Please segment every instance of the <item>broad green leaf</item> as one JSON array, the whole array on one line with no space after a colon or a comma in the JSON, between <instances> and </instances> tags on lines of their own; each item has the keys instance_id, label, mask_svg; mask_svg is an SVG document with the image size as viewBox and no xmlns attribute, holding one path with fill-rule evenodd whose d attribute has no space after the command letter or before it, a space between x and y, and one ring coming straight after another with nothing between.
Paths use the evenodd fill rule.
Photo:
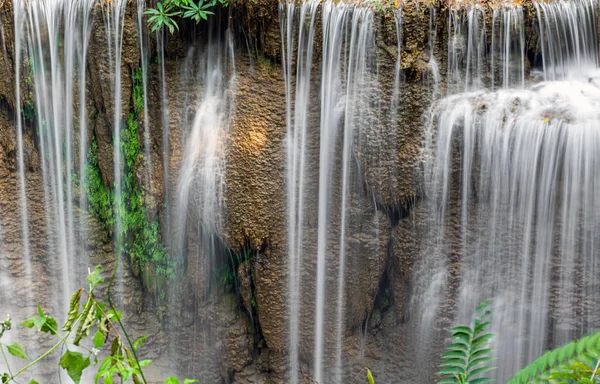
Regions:
<instances>
[{"instance_id":1,"label":"broad green leaf","mask_svg":"<svg viewBox=\"0 0 600 384\"><path fill-rule=\"evenodd\" d=\"M440 367L450 367L454 366L459 367L463 367L465 362L464 358L450 358L452 359L447 359L440 364Z\"/></svg>"},{"instance_id":2,"label":"broad green leaf","mask_svg":"<svg viewBox=\"0 0 600 384\"><path fill-rule=\"evenodd\" d=\"M489 340L495 336L494 334L485 334L475 338L472 342L473 347L474 346L477 346L481 345L486 344L490 341Z\"/></svg>"},{"instance_id":3,"label":"broad green leaf","mask_svg":"<svg viewBox=\"0 0 600 384\"><path fill-rule=\"evenodd\" d=\"M169 377L165 380L164 384L179 384L179 380L177 378L173 377Z\"/></svg>"},{"instance_id":4,"label":"broad green leaf","mask_svg":"<svg viewBox=\"0 0 600 384\"><path fill-rule=\"evenodd\" d=\"M438 374L443 375L444 375L464 374L464 368L462 367L444 367L438 371Z\"/></svg>"},{"instance_id":5,"label":"broad green leaf","mask_svg":"<svg viewBox=\"0 0 600 384\"><path fill-rule=\"evenodd\" d=\"M469 334L461 333L457 333L453 335L454 339L461 342L467 346L471 344L471 337Z\"/></svg>"},{"instance_id":6,"label":"broad green leaf","mask_svg":"<svg viewBox=\"0 0 600 384\"><path fill-rule=\"evenodd\" d=\"M490 306L491 302L491 300L487 300L483 302L477 307L476 312L478 314L482 312L488 307Z\"/></svg>"},{"instance_id":7,"label":"broad green leaf","mask_svg":"<svg viewBox=\"0 0 600 384\"><path fill-rule=\"evenodd\" d=\"M456 377L449 377L442 379L437 382L439 384L461 384Z\"/></svg>"},{"instance_id":8,"label":"broad green leaf","mask_svg":"<svg viewBox=\"0 0 600 384\"><path fill-rule=\"evenodd\" d=\"M104 334L101 330L97 330L92 340L95 348L101 348L104 344L105 338Z\"/></svg>"},{"instance_id":9,"label":"broad green leaf","mask_svg":"<svg viewBox=\"0 0 600 384\"><path fill-rule=\"evenodd\" d=\"M456 358L460 358L464 360L466 357L466 352L464 351L451 351L447 352L442 355L442 359Z\"/></svg>"},{"instance_id":10,"label":"broad green leaf","mask_svg":"<svg viewBox=\"0 0 600 384\"><path fill-rule=\"evenodd\" d=\"M184 379L184 384L190 384L197 383L200 381L196 379L186 379L188 378Z\"/></svg>"},{"instance_id":11,"label":"broad green leaf","mask_svg":"<svg viewBox=\"0 0 600 384\"><path fill-rule=\"evenodd\" d=\"M98 265L94 268L94 271L89 273L87 277L87 279L90 284L90 291L92 291L94 287L100 284L104 283L104 279L102 278L101 274L103 270L102 266Z\"/></svg>"},{"instance_id":12,"label":"broad green leaf","mask_svg":"<svg viewBox=\"0 0 600 384\"><path fill-rule=\"evenodd\" d=\"M468 335L472 335L473 334L473 330L469 327L463 326L459 326L452 328L449 332L454 334L455 333L464 333Z\"/></svg>"},{"instance_id":13,"label":"broad green leaf","mask_svg":"<svg viewBox=\"0 0 600 384\"><path fill-rule=\"evenodd\" d=\"M469 367L472 368L473 368L481 364L489 362L495 360L495 358L491 357L481 357L479 358L471 359L469 363Z\"/></svg>"},{"instance_id":14,"label":"broad green leaf","mask_svg":"<svg viewBox=\"0 0 600 384\"><path fill-rule=\"evenodd\" d=\"M38 382L32 379L28 384L40 384Z\"/></svg>"},{"instance_id":15,"label":"broad green leaf","mask_svg":"<svg viewBox=\"0 0 600 384\"><path fill-rule=\"evenodd\" d=\"M470 376L474 376L496 369L496 367L484 366L485 367L481 367L474 370L469 373Z\"/></svg>"},{"instance_id":16,"label":"broad green leaf","mask_svg":"<svg viewBox=\"0 0 600 384\"><path fill-rule=\"evenodd\" d=\"M466 351L467 349L464 343L452 343L445 347L446 350L451 351Z\"/></svg>"},{"instance_id":17,"label":"broad green leaf","mask_svg":"<svg viewBox=\"0 0 600 384\"><path fill-rule=\"evenodd\" d=\"M79 384L83 370L85 370L90 364L90 360L86 357L85 357L80 353L67 350L60 360L59 364L62 368L66 370L70 378L77 384Z\"/></svg>"},{"instance_id":18,"label":"broad green leaf","mask_svg":"<svg viewBox=\"0 0 600 384\"><path fill-rule=\"evenodd\" d=\"M13 344L7 344L6 347L9 353L13 356L28 360L29 360L29 358L23 349L20 345L16 343L11 343Z\"/></svg>"},{"instance_id":19,"label":"broad green leaf","mask_svg":"<svg viewBox=\"0 0 600 384\"><path fill-rule=\"evenodd\" d=\"M488 348L482 348L484 349L479 349L474 352L470 354L471 359L479 358L480 357L491 354L492 353L492 349Z\"/></svg>"},{"instance_id":20,"label":"broad green leaf","mask_svg":"<svg viewBox=\"0 0 600 384\"><path fill-rule=\"evenodd\" d=\"M147 335L144 335L138 339L134 342L134 349L137 351L142 347L144 343L147 338Z\"/></svg>"},{"instance_id":21,"label":"broad green leaf","mask_svg":"<svg viewBox=\"0 0 600 384\"><path fill-rule=\"evenodd\" d=\"M575 352L576 347L576 343L573 341L569 343L566 348L567 350L567 355L569 358L573 357L573 356Z\"/></svg>"},{"instance_id":22,"label":"broad green leaf","mask_svg":"<svg viewBox=\"0 0 600 384\"><path fill-rule=\"evenodd\" d=\"M374 378L371 371L367 368L367 380L369 384L375 384Z\"/></svg>"},{"instance_id":23,"label":"broad green leaf","mask_svg":"<svg viewBox=\"0 0 600 384\"><path fill-rule=\"evenodd\" d=\"M152 360L143 360L139 361L139 363L140 367L144 367L152 363Z\"/></svg>"},{"instance_id":24,"label":"broad green leaf","mask_svg":"<svg viewBox=\"0 0 600 384\"><path fill-rule=\"evenodd\" d=\"M470 380L469 383L470 384L479 384L488 383L494 381L492 380L494 379L485 377L483 378L479 378Z\"/></svg>"}]
</instances>

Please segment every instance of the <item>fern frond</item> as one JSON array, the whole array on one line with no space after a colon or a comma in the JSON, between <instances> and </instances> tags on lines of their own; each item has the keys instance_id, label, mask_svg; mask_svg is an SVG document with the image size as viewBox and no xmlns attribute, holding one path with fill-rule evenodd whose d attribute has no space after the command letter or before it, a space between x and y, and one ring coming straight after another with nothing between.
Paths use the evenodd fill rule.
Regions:
<instances>
[{"instance_id":1,"label":"fern frond","mask_svg":"<svg viewBox=\"0 0 600 384\"><path fill-rule=\"evenodd\" d=\"M532 383L549 384L561 382L578 382L595 383L599 382L597 372L594 378L595 368L598 364L598 360L600 356L600 332L570 342L558 348L547 352L516 374L507 384L521 384ZM589 380L591 376L595 381Z\"/></svg>"},{"instance_id":2,"label":"fern frond","mask_svg":"<svg viewBox=\"0 0 600 384\"><path fill-rule=\"evenodd\" d=\"M473 327L465 326L458 326L451 329L453 342L444 348L446 352L442 356L442 361L438 375L443 376L437 384L460 384L464 383L475 384L489 383L493 379L486 377L475 378L478 376L496 368L486 364L495 359L491 355L492 351L488 346L489 340L495 335L488 333L484 333L491 323L486 319L491 315L491 310L489 309L490 301L485 301L477 308L476 313L480 315L473 323Z\"/></svg>"}]
</instances>

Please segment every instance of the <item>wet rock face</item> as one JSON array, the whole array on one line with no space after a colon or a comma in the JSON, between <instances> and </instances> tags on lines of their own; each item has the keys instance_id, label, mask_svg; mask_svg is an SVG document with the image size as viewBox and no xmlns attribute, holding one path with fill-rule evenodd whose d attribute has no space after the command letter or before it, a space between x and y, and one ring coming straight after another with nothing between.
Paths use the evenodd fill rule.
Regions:
<instances>
[{"instance_id":1,"label":"wet rock face","mask_svg":"<svg viewBox=\"0 0 600 384\"><path fill-rule=\"evenodd\" d=\"M277 1L261 0L232 8L231 13L236 35L234 112L222 155L227 160L224 176L223 240L226 247L238 252L247 244L257 255L251 262L238 265L239 297L214 288L209 281L215 272L199 261L207 259L198 231L187 228L185 269L188 276L178 301L168 307L155 298L158 291L144 291L140 282L126 267L120 288L113 295L121 297L134 335L150 334L146 357L156 360L149 372L153 378L164 378L166 372L206 373L205 382L286 383L288 336L288 273L286 175L286 100L281 65L281 42ZM350 380L365 363L379 373L378 380L396 382L398 372L417 372L419 367L402 367L402 362L414 361L404 346L415 344L410 335L411 316L409 305L414 270L428 222L428 213L420 202L422 183L420 150L427 112L435 96L431 60L432 51L443 78L447 67L446 13L439 11L430 32L430 12L406 8L399 53L395 21L392 15L377 16L375 33L378 73L369 80L378 90L366 130L353 149L354 164L345 240L347 264L344 285L344 371ZM163 149L162 88L160 66L151 60L148 77L150 159L139 159L136 173L150 216L160 218L162 233L168 236L167 192L176 186L184 149L181 131L188 128L203 87L189 77L185 68L192 28L182 27L182 34L168 37L166 47L167 140ZM2 247L0 277L7 270L16 281L21 281L26 271L22 259L21 226L17 196L14 72L14 43L11 8L2 8L5 49L0 55L0 106L0 216ZM303 367L313 362L318 210L320 55L322 32L316 34L309 145L312 153L306 170L313 176L306 186L307 200L303 253L306 257L301 272L300 356ZM104 182L109 187L114 181L113 148L115 107L102 8L96 7L89 55L87 113L89 120L88 140L98 140L98 160ZM45 293L60 267L45 244L53 221L48 222L33 124L26 121L24 143L30 223L46 223L31 226L32 267L40 279L32 288L43 304L49 299ZM124 26L121 107L124 122L130 107L133 71L140 65L135 9L129 5ZM102 264L108 272L114 265L113 242L98 222L88 216L89 244L80 246L89 253L89 264ZM339 249L329 249L327 291L331 297L332 313L337 299ZM32 88L26 82L28 67L22 63L23 100L32 99ZM326 319L327 343L333 343L337 321L333 315ZM338 245L342 229L333 225L327 237ZM340 202L340 185L332 187L335 200ZM152 39L150 57L157 58L156 41ZM536 34L526 33L531 49ZM143 144L144 129L140 123L139 140ZM437 37L429 50L431 31ZM400 78L395 77L400 53ZM200 45L206 36L199 33Z\"/></svg>"}]
</instances>

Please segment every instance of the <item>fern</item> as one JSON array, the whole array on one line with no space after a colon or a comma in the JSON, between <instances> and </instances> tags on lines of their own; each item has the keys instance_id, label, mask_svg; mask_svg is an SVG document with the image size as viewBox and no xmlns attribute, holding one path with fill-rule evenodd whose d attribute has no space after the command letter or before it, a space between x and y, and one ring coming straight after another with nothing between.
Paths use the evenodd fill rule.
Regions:
<instances>
[{"instance_id":1,"label":"fern","mask_svg":"<svg viewBox=\"0 0 600 384\"><path fill-rule=\"evenodd\" d=\"M507 384L544 383L552 384L555 383L563 383L567 384L572 383L600 383L599 371L600 343L600 332L570 342L558 348L547 352L532 363L517 373Z\"/></svg>"},{"instance_id":2,"label":"fern","mask_svg":"<svg viewBox=\"0 0 600 384\"><path fill-rule=\"evenodd\" d=\"M442 355L442 361L438 375L442 375L442 379L437 383L446 384L479 384L493 381L488 377L476 377L495 368L486 364L495 359L491 355L492 351L489 347L489 341L494 335L490 333L484 333L490 326L488 319L491 314L489 307L492 302L486 301L479 305L476 312L479 316L474 322L473 327L463 326L454 327L450 331L452 335L453 342L445 348L446 352Z\"/></svg>"}]
</instances>

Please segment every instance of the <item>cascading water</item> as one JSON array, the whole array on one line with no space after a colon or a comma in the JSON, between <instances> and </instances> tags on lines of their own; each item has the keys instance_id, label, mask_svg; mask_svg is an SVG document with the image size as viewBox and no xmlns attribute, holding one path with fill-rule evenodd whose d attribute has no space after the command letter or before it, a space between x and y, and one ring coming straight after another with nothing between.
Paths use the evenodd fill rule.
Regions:
<instances>
[{"instance_id":1,"label":"cascading water","mask_svg":"<svg viewBox=\"0 0 600 384\"><path fill-rule=\"evenodd\" d=\"M137 0L137 12L138 36L140 47L140 57L142 73L143 107L144 146L144 157L147 169L148 170L147 181L150 185L150 189L152 189L152 161L150 137L150 129L148 101L148 90L149 48L149 39L148 32L146 28L146 22L144 18L144 13L146 9L146 0Z\"/></svg>"},{"instance_id":2,"label":"cascading water","mask_svg":"<svg viewBox=\"0 0 600 384\"><path fill-rule=\"evenodd\" d=\"M13 289L18 285L17 277L26 281L19 304L8 297L11 289L1 289L0 294L3 309L10 313L32 315L38 302L47 311L62 313L68 306L69 297L85 276L87 265L85 250L85 214L79 208L85 209L85 199L79 199L81 207L76 206L74 178L85 178L84 164L87 153L86 96L85 90L87 57L91 22L90 18L94 0L63 1L59 0L29 1L15 0L13 4L15 31L15 85L16 101L17 163L22 229L22 261L24 275L11 276L10 269L19 270L18 265L2 266L2 282ZM41 181L31 174L30 165L26 166L25 151L31 152L31 146L25 141L25 129L31 129L34 124L39 152L39 165L42 174ZM29 210L27 196L37 196L37 191L43 191L42 209ZM49 282L40 286L40 268L33 263L42 257ZM30 248L30 233L36 236L45 235L44 248ZM30 353L34 353L40 346L28 335L22 342ZM28 65L28 77L24 82L21 75L23 62ZM3 259L10 253L3 240ZM23 101L23 97L29 97L31 91L35 104L31 100ZM27 178L33 178L34 182L28 187ZM54 314L60 322L64 320L59 314ZM77 167L77 150L81 151ZM51 296L47 291L56 293Z\"/></svg>"},{"instance_id":3,"label":"cascading water","mask_svg":"<svg viewBox=\"0 0 600 384\"><path fill-rule=\"evenodd\" d=\"M122 226L123 228L122 206L124 205L122 183L123 164L121 142L121 128L123 119L122 86L122 65L124 21L127 2L127 0L116 0L106 4L102 3L104 10L104 19L106 32L106 36L108 43L108 56L112 91L113 95L112 101L113 115L112 127L113 131L113 164L114 186L114 199L116 207L115 211L114 225L116 258L121 261L123 245ZM123 263L119 261L119 277L123 274ZM118 284L123 284L120 280Z\"/></svg>"},{"instance_id":4,"label":"cascading water","mask_svg":"<svg viewBox=\"0 0 600 384\"><path fill-rule=\"evenodd\" d=\"M166 31L161 30L156 32L157 49L160 56L160 62L161 102L160 106L161 110L161 118L162 136L161 140L162 146L163 174L163 181L165 200L170 201L171 192L170 189L170 159L171 155L169 131L169 110L167 82L165 63L165 47ZM170 225L171 218L169 205L167 205L167 223ZM167 228L167 232L169 232L170 228Z\"/></svg>"},{"instance_id":5,"label":"cascading water","mask_svg":"<svg viewBox=\"0 0 600 384\"><path fill-rule=\"evenodd\" d=\"M600 205L593 196L599 182L600 138L598 109L600 101L595 3L583 1L560 2L536 3L544 82L519 90L508 87L524 88L522 10L510 8L501 17L493 10L494 28L502 32L492 39L491 73L502 72L504 90L490 91L475 83L464 92L442 99L432 109L425 153L425 184L433 223L426 237L436 239L422 250L422 259L413 296L413 311L419 314L416 320L421 342L435 336L437 324L453 312L460 323L468 322L477 303L490 297L495 302L494 327L500 337L494 342L500 364L498 380L507 380L514 372L552 346L558 345L592 330L600 325L594 309L600 299L597 276ZM477 45L469 45L467 57L479 57ZM440 310L442 302L448 303Z\"/></svg>"},{"instance_id":6,"label":"cascading water","mask_svg":"<svg viewBox=\"0 0 600 384\"><path fill-rule=\"evenodd\" d=\"M447 72L449 87L452 93L476 90L488 86L493 89L501 85L505 88L511 86L524 86L525 78L525 38L523 9L519 6L503 5L490 11L478 6L470 7L466 9L454 9L448 12L448 65ZM491 48L488 40L487 17L491 11Z\"/></svg>"},{"instance_id":7,"label":"cascading water","mask_svg":"<svg viewBox=\"0 0 600 384\"><path fill-rule=\"evenodd\" d=\"M90 15L94 1L85 0L69 2L47 0L27 3L28 27L28 46L33 67L38 129L40 133L40 152L42 156L42 168L44 176L44 193L46 197L48 228L56 228L55 235L49 241L49 254L57 258L61 276L55 276L63 284L58 289L62 292L56 305L65 306L74 288L74 284L85 269L86 264L76 253L75 223L73 191L70 175L74 174L74 140L76 113L74 105L85 106L85 96L76 85L75 79L85 83L85 72L80 69L85 68ZM79 132L85 132L85 116L80 122ZM81 144L79 148L87 153L86 144ZM78 103L73 102L79 97Z\"/></svg>"},{"instance_id":8,"label":"cascading water","mask_svg":"<svg viewBox=\"0 0 600 384\"><path fill-rule=\"evenodd\" d=\"M191 353L195 363L193 367L182 367L193 375L203 377L209 381L218 381L215 369L220 358L216 326L206 319L213 311L214 302L210 298L218 286L214 282L214 274L217 269L217 254L222 251L219 242L223 235L223 215L224 197L225 145L231 122L236 84L232 33L230 25L223 35L211 36L207 45L190 48L187 65L196 68L187 70L185 86L197 84L195 92L199 97L195 108L186 102L182 113L184 117L178 124L181 131L181 142L183 154L173 198L171 246L174 254L180 259L185 257L191 281L196 284L194 296L205 313L194 316L190 331L199 349ZM188 115L194 115L190 125Z\"/></svg>"},{"instance_id":9,"label":"cascading water","mask_svg":"<svg viewBox=\"0 0 600 384\"><path fill-rule=\"evenodd\" d=\"M125 200L133 179L143 205L139 216L152 224L167 268L177 269L166 293L147 271L164 266L153 260L136 271L142 281L126 280L128 262L122 263L119 275L126 285L113 289L122 306L136 307L140 318L157 308L150 336L169 347L157 350L160 373L188 373L209 382L227 381L254 364L292 384L306 380L300 371L322 383L343 383L353 379L356 366L374 365L377 382L429 382L448 325L468 322L478 301L492 298L500 382L545 350L600 326L600 317L592 311L600 304L598 254L600 203L594 193L600 185L600 76L596 0L580 0L485 6L466 5L444 11L431 7L428 14L397 8L379 17L374 0L360 4L334 0L280 3L279 8L285 110L272 103L272 116L262 116L247 105L247 93L255 90L235 77L243 73L261 83L273 66L234 56L234 31L222 25L224 14L192 33L207 40L194 43L180 64L181 44L164 31L150 34L143 13L148 1L137 0L135 12L126 12L128 0L13 0L16 61L14 181L9 190L18 192L18 218L0 217L0 305L11 310L39 302L59 314L90 263L86 185L88 169L101 172L114 214L113 245L100 245L125 261L140 255L120 254L128 245ZM247 135L243 113L275 127L285 121L285 146L260 153L259 165L285 150L286 228L269 228L273 237L245 233L230 244L229 222L239 213L227 211L227 192L243 183L245 175L225 179L229 150ZM420 150L420 124L408 121L424 110L427 120L419 184L402 196L395 193L410 175L402 162ZM143 121L139 156L128 166L123 143L126 112ZM216 276L224 265L235 281L247 266L247 296L235 298L238 286L222 294ZM224 247L242 248L246 242L262 250L241 266ZM285 297L283 326L269 318L269 304ZM419 233L418 256L406 255L402 236ZM16 301L4 293L24 278L27 298ZM90 155L102 139L102 164L89 165ZM92 35L92 18L104 17L104 34ZM264 293L265 286L285 276L282 291ZM93 44L106 48L93 60L95 74L87 54ZM128 100L127 66L134 72L132 100ZM272 55L267 27L259 48ZM138 45L131 51L127 33L137 29ZM284 95L276 85L263 93L275 99ZM423 31L416 33L406 20L420 20ZM256 31L239 29L248 43ZM20 79L29 63L32 79ZM407 230L414 215L419 231ZM131 293L143 286L151 294ZM287 265L287 271L274 270L273 265ZM38 272L47 282L34 284ZM35 104L35 118L25 116ZM105 253L102 263L113 262Z\"/></svg>"},{"instance_id":10,"label":"cascading water","mask_svg":"<svg viewBox=\"0 0 600 384\"><path fill-rule=\"evenodd\" d=\"M343 382L345 377L343 349L348 300L346 283L349 235L348 230L352 207L356 204L355 188L358 182L354 154L362 144L361 138L368 130L372 121L370 98L377 94L378 89L373 77L376 72L373 29L374 13L372 9L342 3L310 1L299 6L290 3L280 6L280 17L284 57L284 77L286 85L287 113L287 140L288 241L289 369L289 382L299 382L299 362L311 358L300 354L300 334L308 330L299 324L313 324L312 376L319 382ZM319 117L314 115L311 85L315 79L312 72L318 8L321 16L323 41ZM316 218L318 225L316 234L308 223ZM314 305L314 313L306 313L305 305ZM316 249L306 248L309 241L317 242ZM307 266L310 259L316 263L316 271ZM296 57L294 46L296 34L296 21L298 41ZM314 290L301 288L307 284L314 284ZM319 140L314 142L317 127ZM311 158L319 159L313 164Z\"/></svg>"},{"instance_id":11,"label":"cascading water","mask_svg":"<svg viewBox=\"0 0 600 384\"><path fill-rule=\"evenodd\" d=\"M296 15L294 2L280 6L280 16L283 46L284 78L286 88L287 162L288 218L288 238L289 256L288 260L289 351L290 384L298 383L299 361L299 334L300 296L303 235L303 215L305 204L305 190L304 181L306 169L306 142L308 119L308 110L310 99L311 74L315 35L315 23L319 1L310 1L301 5L300 9L299 24L298 51L295 94L295 105L292 109L291 97L293 90L292 86L293 64L294 20Z\"/></svg>"}]
</instances>

